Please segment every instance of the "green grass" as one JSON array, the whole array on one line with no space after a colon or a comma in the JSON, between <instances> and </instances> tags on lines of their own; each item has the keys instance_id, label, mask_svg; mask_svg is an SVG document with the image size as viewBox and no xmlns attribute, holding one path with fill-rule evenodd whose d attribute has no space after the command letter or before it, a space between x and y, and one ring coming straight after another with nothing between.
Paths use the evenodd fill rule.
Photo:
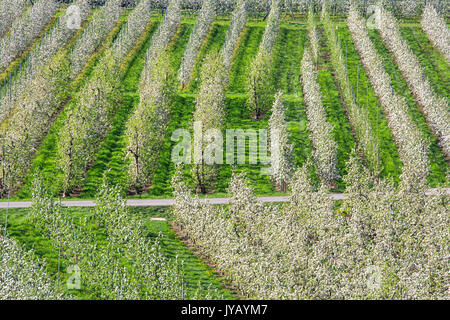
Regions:
<instances>
[{"instance_id":1,"label":"green grass","mask_svg":"<svg viewBox=\"0 0 450 320\"><path fill-rule=\"evenodd\" d=\"M370 30L370 36L371 40L377 50L379 55L382 57L386 72L390 75L392 85L395 91L399 96L404 97L407 104L409 113L413 121L422 133L425 140L430 142L430 149L428 153L431 171L428 177L428 181L431 187L437 187L446 183L446 173L448 172L449 168L444 156L437 143L437 138L432 134L430 129L427 124L424 116L416 102L413 95L409 90L406 81L402 78L402 74L395 63L388 50L384 44L380 35L377 30Z\"/></svg>"},{"instance_id":2,"label":"green grass","mask_svg":"<svg viewBox=\"0 0 450 320\"><path fill-rule=\"evenodd\" d=\"M146 43L142 48L132 63L122 83L123 101L116 115L111 129L105 139L102 143L97 154L97 160L95 164L87 173L87 181L85 185L85 196L92 197L96 192L97 187L101 184L104 174L107 170L106 176L110 182L117 184L125 185L126 177L127 164L124 158L126 145L125 137L127 121L132 114L134 108L139 102L138 86L140 79L140 75L145 63L145 54L146 50L150 44L151 38L150 36ZM183 53L188 41L193 25L184 23L180 27L176 35L169 45L168 51L172 66L174 70L178 70L180 66ZM152 31L156 31L156 26Z\"/></svg>"},{"instance_id":3,"label":"green grass","mask_svg":"<svg viewBox=\"0 0 450 320\"><path fill-rule=\"evenodd\" d=\"M159 235L161 239L162 252L166 258L173 258L177 257L184 262L185 281L187 294L193 294L198 288L205 293L208 287L213 290L217 289L224 299L236 299L235 294L224 287L226 283L218 274L199 258L193 254L182 240L180 240L167 221L152 221L149 219L153 217L164 218L170 218L170 209L161 207L145 208L134 207L130 209L133 214L141 219L146 227L147 237L151 239L156 239ZM38 257L46 261L46 271L55 279L60 279L60 283L63 284L67 281L67 275L65 272L68 262L63 259L59 259L60 265L60 272L58 275L58 250L53 245L50 240L44 237L30 222L28 218L28 209L10 209L8 217L8 232L10 236L20 243L27 249L33 249ZM93 208L67 208L75 223L79 222L81 218L93 216ZM70 290L70 294L74 295L77 299L87 299L91 297L89 292L85 290ZM0 212L0 222L4 225L6 211L3 208ZM92 228L93 232L101 239L103 230L99 228Z\"/></svg>"},{"instance_id":4,"label":"green grass","mask_svg":"<svg viewBox=\"0 0 450 320\"><path fill-rule=\"evenodd\" d=\"M264 33L264 28L260 27L246 27L243 32L244 32L241 43L238 49L231 68L231 73L228 90L229 92L238 93L245 93L247 90L247 81L250 71L251 64L258 51L261 40Z\"/></svg>"},{"instance_id":5,"label":"green grass","mask_svg":"<svg viewBox=\"0 0 450 320\"><path fill-rule=\"evenodd\" d=\"M450 66L445 58L430 42L426 35L419 26L400 27L402 38L405 39L412 51L418 58L420 64L426 76L437 94L448 99L450 95Z\"/></svg>"},{"instance_id":6,"label":"green grass","mask_svg":"<svg viewBox=\"0 0 450 320\"><path fill-rule=\"evenodd\" d=\"M330 58L330 52L323 32L319 28L320 36L319 59L318 64L319 68L318 73L318 80L321 90L323 104L326 110L327 117L327 121L334 126L333 133L334 139L338 145L337 156L337 167L340 177L335 182L338 190L343 191L345 186L341 178L347 174L346 164L352 151L356 145L351 126L342 101L340 97L337 85L333 76L333 70Z\"/></svg>"},{"instance_id":7,"label":"green grass","mask_svg":"<svg viewBox=\"0 0 450 320\"><path fill-rule=\"evenodd\" d=\"M400 160L397 148L393 136L386 119L383 113L383 109L376 96L374 90L370 84L370 80L363 69L358 53L355 48L348 28L346 27L340 27L339 31L341 35L343 55L347 60L349 79L353 87L357 93L357 100L360 106L368 111L368 118L375 135L378 126L379 158L381 169L381 176L393 179L393 180L398 183L402 165Z\"/></svg>"},{"instance_id":8,"label":"green grass","mask_svg":"<svg viewBox=\"0 0 450 320\"><path fill-rule=\"evenodd\" d=\"M194 98L191 96L185 96L179 95L176 96L174 106L168 126L167 134L159 156L159 161L156 168L152 184L148 192L144 197L148 196L155 197L161 196L172 197L172 193L171 180L172 176L175 172L175 166L171 159L171 152L176 143L171 141L171 134L177 129L190 129L193 113L195 109ZM186 173L189 178L188 172L188 168L186 168Z\"/></svg>"},{"instance_id":9,"label":"green grass","mask_svg":"<svg viewBox=\"0 0 450 320\"><path fill-rule=\"evenodd\" d=\"M191 77L191 81L187 88L186 92L198 92L200 85L200 80L201 70L203 63L204 58L210 53L219 51L223 46L225 39L226 34L228 27L228 23L220 23L214 22L205 44L200 51L197 60L196 64Z\"/></svg>"},{"instance_id":10,"label":"green grass","mask_svg":"<svg viewBox=\"0 0 450 320\"><path fill-rule=\"evenodd\" d=\"M123 14L116 26L111 32L109 36L94 55L94 58L90 60L82 72L85 76L79 81L75 80L71 94L72 98L59 114L56 120L53 124L38 150L28 173L24 180L24 184L17 196L20 199L32 197L30 189L35 172L39 171L46 177L52 177L56 178L61 175L56 169L57 141L59 132L63 126L67 118L69 111L77 104L76 94L89 79L103 52L112 43L119 33L122 26L127 19L127 15ZM56 182L58 179L54 179Z\"/></svg>"}]
</instances>

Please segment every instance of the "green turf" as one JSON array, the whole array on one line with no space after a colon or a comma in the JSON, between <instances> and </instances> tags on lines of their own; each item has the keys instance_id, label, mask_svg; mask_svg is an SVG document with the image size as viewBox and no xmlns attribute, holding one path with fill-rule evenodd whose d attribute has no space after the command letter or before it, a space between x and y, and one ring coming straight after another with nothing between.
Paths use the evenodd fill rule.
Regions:
<instances>
[{"instance_id":1,"label":"green turf","mask_svg":"<svg viewBox=\"0 0 450 320\"><path fill-rule=\"evenodd\" d=\"M301 61L303 54L303 49L307 38L305 28L297 29L281 28L273 52L274 57L273 76L276 89L281 90L286 94L298 94L301 89L300 73L301 71Z\"/></svg>"},{"instance_id":2,"label":"green turf","mask_svg":"<svg viewBox=\"0 0 450 320\"><path fill-rule=\"evenodd\" d=\"M430 142L430 149L428 153L431 171L428 180L430 186L435 187L446 184L446 173L448 172L449 168L444 156L437 143L437 139L432 133L426 122L425 118L408 87L407 83L402 77L402 73L401 73L383 42L379 32L375 30L370 30L370 36L371 40L377 50L379 55L382 57L386 72L390 75L392 85L395 91L399 96L404 97L408 106L408 110L413 121L422 133L425 140Z\"/></svg>"}]
</instances>

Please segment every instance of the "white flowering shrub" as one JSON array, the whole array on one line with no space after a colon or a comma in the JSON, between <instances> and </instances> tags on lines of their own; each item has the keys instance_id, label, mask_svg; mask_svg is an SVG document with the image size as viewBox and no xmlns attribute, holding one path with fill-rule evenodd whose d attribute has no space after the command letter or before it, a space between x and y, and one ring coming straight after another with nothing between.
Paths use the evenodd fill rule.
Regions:
<instances>
[{"instance_id":1,"label":"white flowering shrub","mask_svg":"<svg viewBox=\"0 0 450 320\"><path fill-rule=\"evenodd\" d=\"M238 41L245 26L247 19L246 4L246 0L237 0L236 6L232 14L230 25L226 35L225 41L224 45L222 49L223 63L225 67L225 72L228 74L236 48ZM228 82L228 75L227 80Z\"/></svg>"},{"instance_id":2,"label":"white flowering shrub","mask_svg":"<svg viewBox=\"0 0 450 320\"><path fill-rule=\"evenodd\" d=\"M199 52L209 33L216 14L215 2L212 0L204 0L202 6L202 8L199 13L188 43L181 62L181 65L178 77L182 86L185 87L189 82L198 57Z\"/></svg>"},{"instance_id":3,"label":"white flowering shrub","mask_svg":"<svg viewBox=\"0 0 450 320\"><path fill-rule=\"evenodd\" d=\"M21 18L15 21L6 37L2 38L0 41L0 73L19 55L26 50L52 19L57 9L57 3L53 0L39 0L33 5L31 9L24 14Z\"/></svg>"},{"instance_id":4,"label":"white flowering shrub","mask_svg":"<svg viewBox=\"0 0 450 320\"><path fill-rule=\"evenodd\" d=\"M195 164L191 167L191 172L195 185L201 193L206 193L214 188L214 182L217 175L218 169L217 165L208 163L210 159L205 158L205 145L214 142L219 143L219 141L211 140L205 134L207 130L216 130L221 131L225 122L225 114L224 105L225 95L226 67L223 62L223 55L217 52L213 52L206 57L202 67L201 76L201 84L199 92L195 100L195 109L193 117L194 126L197 123L201 124L201 137L202 141L194 141L194 144L201 143L201 146L194 145L193 156ZM224 145L218 145L220 149Z\"/></svg>"},{"instance_id":5,"label":"white flowering shrub","mask_svg":"<svg viewBox=\"0 0 450 320\"><path fill-rule=\"evenodd\" d=\"M424 9L422 16L421 23L423 29L427 34L432 43L438 48L450 63L450 31L445 21L435 9L432 4L428 4Z\"/></svg>"},{"instance_id":6,"label":"white flowering shrub","mask_svg":"<svg viewBox=\"0 0 450 320\"><path fill-rule=\"evenodd\" d=\"M83 31L83 32L74 45L70 57L71 67L72 69L71 74L72 78L75 78L85 66L86 62L97 49L116 24L120 16L121 10L121 0L109 0L95 12L90 22Z\"/></svg>"},{"instance_id":7,"label":"white flowering shrub","mask_svg":"<svg viewBox=\"0 0 450 320\"><path fill-rule=\"evenodd\" d=\"M308 122L308 129L310 132L310 138L313 145L313 155L319 178L326 182L330 183L339 176L337 170L337 150L338 146L333 135L333 126L327 120L327 115L322 102L322 98L319 84L317 78L316 66L313 60L313 56L309 48L305 48L301 66L302 81L305 105Z\"/></svg>"},{"instance_id":8,"label":"white flowering shrub","mask_svg":"<svg viewBox=\"0 0 450 320\"><path fill-rule=\"evenodd\" d=\"M309 41L310 43L312 57L316 65L318 64L319 52L319 40L318 33L314 14L311 9L308 13L307 28Z\"/></svg>"},{"instance_id":9,"label":"white flowering shrub","mask_svg":"<svg viewBox=\"0 0 450 320\"><path fill-rule=\"evenodd\" d=\"M354 93L354 89L350 82L345 60L345 56L342 51L340 39L336 36L335 27L325 6L324 7L321 16L329 49L331 54L331 62L335 71L335 75L346 110L360 148L369 167L375 171L378 170L378 152L377 139L374 131L369 122L368 116L365 110L357 102Z\"/></svg>"},{"instance_id":10,"label":"white flowering shrub","mask_svg":"<svg viewBox=\"0 0 450 320\"><path fill-rule=\"evenodd\" d=\"M348 24L355 46L359 53L364 67L369 77L375 92L379 98L383 107L395 141L398 147L400 157L403 163L401 179L412 187L416 183L424 184L429 171L428 146L422 137L421 133L414 123L408 112L408 108L404 99L395 94L391 84L390 78L383 66L382 62L369 38L367 28L364 22L356 8L352 7L349 12L348 20Z\"/></svg>"},{"instance_id":11,"label":"white flowering shrub","mask_svg":"<svg viewBox=\"0 0 450 320\"><path fill-rule=\"evenodd\" d=\"M402 37L396 19L384 8L380 6L379 15L379 19L377 26L386 46L392 54L410 89L422 109L428 124L437 137L444 154L448 157L450 156L450 117L448 100L444 97L440 97L435 93L420 64L418 59L411 50L406 42ZM445 29L439 28L439 31L444 38L450 34L444 22ZM431 9L425 9L426 12ZM449 36L446 40L450 40Z\"/></svg>"},{"instance_id":12,"label":"white flowering shrub","mask_svg":"<svg viewBox=\"0 0 450 320\"><path fill-rule=\"evenodd\" d=\"M274 45L279 33L280 25L280 19L281 14L279 6L278 1L272 0L269 14L267 20L267 22L264 34L260 44L259 50L265 52L263 53L271 54L273 50Z\"/></svg>"},{"instance_id":13,"label":"white flowering shrub","mask_svg":"<svg viewBox=\"0 0 450 320\"><path fill-rule=\"evenodd\" d=\"M182 8L181 4L181 0L170 0L164 20L159 27L153 36L149 47L146 53L144 69L141 75L140 86L140 90L144 90L146 85L150 80L148 79L152 77L152 70L154 62L158 60L159 56L165 51L169 43L176 33L181 21L181 12Z\"/></svg>"}]
</instances>

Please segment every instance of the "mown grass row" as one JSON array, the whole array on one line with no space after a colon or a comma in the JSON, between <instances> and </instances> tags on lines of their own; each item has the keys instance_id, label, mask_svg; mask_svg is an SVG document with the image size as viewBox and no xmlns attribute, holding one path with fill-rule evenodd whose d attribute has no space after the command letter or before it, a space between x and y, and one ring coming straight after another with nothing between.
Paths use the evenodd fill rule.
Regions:
<instances>
[{"instance_id":1,"label":"mown grass row","mask_svg":"<svg viewBox=\"0 0 450 320\"><path fill-rule=\"evenodd\" d=\"M192 294L197 290L217 289L224 299L235 299L234 294L225 288L225 283L217 274L217 273L196 256L189 250L184 242L178 238L176 234L171 228L167 221L152 221L151 217L165 218L169 218L170 213L168 208L140 208L136 207L130 209L134 215L138 216L143 221L146 228L146 236L151 239L155 239L159 236L161 240L162 251L165 257L169 259L177 257L184 262L185 286L187 294ZM55 279L59 279L60 286L65 289L68 275L65 271L69 263L62 257L58 258L58 249L52 244L50 240L41 234L28 218L28 209L10 209L8 217L8 232L10 236L19 242L27 249L33 249L38 257L47 262L47 272ZM74 222L79 225L82 218L86 218L93 215L93 209L89 208L67 208ZM89 291L83 289L83 283L81 290L65 290L78 299L89 299L91 295ZM104 230L92 224L92 231L101 240L104 236ZM5 219L5 210L0 210L0 220L3 226ZM99 244L102 245L100 240Z\"/></svg>"},{"instance_id":2,"label":"mown grass row","mask_svg":"<svg viewBox=\"0 0 450 320\"><path fill-rule=\"evenodd\" d=\"M358 53L355 48L353 43L352 38L347 26L340 26L339 32L342 43L342 50L347 62L349 79L355 91L359 105L367 111L368 115L368 121L370 122L372 129L378 131L379 159L379 163L381 167L381 176L390 178L397 182L399 181L399 176L401 172L402 164L400 160L397 148L393 136L383 112L383 108L379 102L362 65Z\"/></svg>"},{"instance_id":3,"label":"mown grass row","mask_svg":"<svg viewBox=\"0 0 450 320\"><path fill-rule=\"evenodd\" d=\"M245 27L243 37L232 64L230 77L229 81L228 92L239 93L245 93L247 90L247 81L250 71L251 64L258 51L259 46L265 29L261 27Z\"/></svg>"},{"instance_id":4,"label":"mown grass row","mask_svg":"<svg viewBox=\"0 0 450 320\"><path fill-rule=\"evenodd\" d=\"M439 96L448 98L450 95L450 66L445 58L431 43L428 38L419 25L419 26L400 27L402 37L408 44L413 52L418 58L420 64L426 76L429 80L432 87Z\"/></svg>"},{"instance_id":5,"label":"mown grass row","mask_svg":"<svg viewBox=\"0 0 450 320\"><path fill-rule=\"evenodd\" d=\"M446 174L449 168L444 156L438 145L437 139L432 133L426 122L425 118L408 87L406 81L402 78L402 74L398 67L390 55L388 50L384 44L378 30L371 30L369 34L371 40L383 61L386 71L390 76L393 88L398 95L405 98L412 119L415 124L422 132L424 139L430 142L430 149L428 154L430 162L430 169L431 171L428 177L428 181L431 187L436 187L446 183Z\"/></svg>"},{"instance_id":6,"label":"mown grass row","mask_svg":"<svg viewBox=\"0 0 450 320\"><path fill-rule=\"evenodd\" d=\"M301 69L301 60L303 56L303 51L304 45L307 39L306 31L304 27L298 28L282 28L280 30L279 36L273 50L274 59L273 76L276 90L281 90L286 94L300 95L301 85L300 77Z\"/></svg>"}]
</instances>

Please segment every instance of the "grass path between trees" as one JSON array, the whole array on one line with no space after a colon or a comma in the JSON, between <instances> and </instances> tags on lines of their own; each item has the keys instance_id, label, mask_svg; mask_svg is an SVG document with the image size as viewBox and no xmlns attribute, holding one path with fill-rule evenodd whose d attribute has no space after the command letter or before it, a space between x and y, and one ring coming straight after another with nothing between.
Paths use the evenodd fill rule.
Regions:
<instances>
[{"instance_id":1,"label":"grass path between trees","mask_svg":"<svg viewBox=\"0 0 450 320\"><path fill-rule=\"evenodd\" d=\"M354 46L352 38L347 26L340 26L338 33L342 41L342 49L344 57L347 62L349 80L355 90L359 105L366 110L371 127L375 134L378 132L379 153L379 159L381 167L381 176L390 178L398 183L401 170L403 165L399 157L398 151L391 131L388 125L387 120L383 112L383 108L379 102L372 87L369 79L361 63L359 55Z\"/></svg>"}]
</instances>

